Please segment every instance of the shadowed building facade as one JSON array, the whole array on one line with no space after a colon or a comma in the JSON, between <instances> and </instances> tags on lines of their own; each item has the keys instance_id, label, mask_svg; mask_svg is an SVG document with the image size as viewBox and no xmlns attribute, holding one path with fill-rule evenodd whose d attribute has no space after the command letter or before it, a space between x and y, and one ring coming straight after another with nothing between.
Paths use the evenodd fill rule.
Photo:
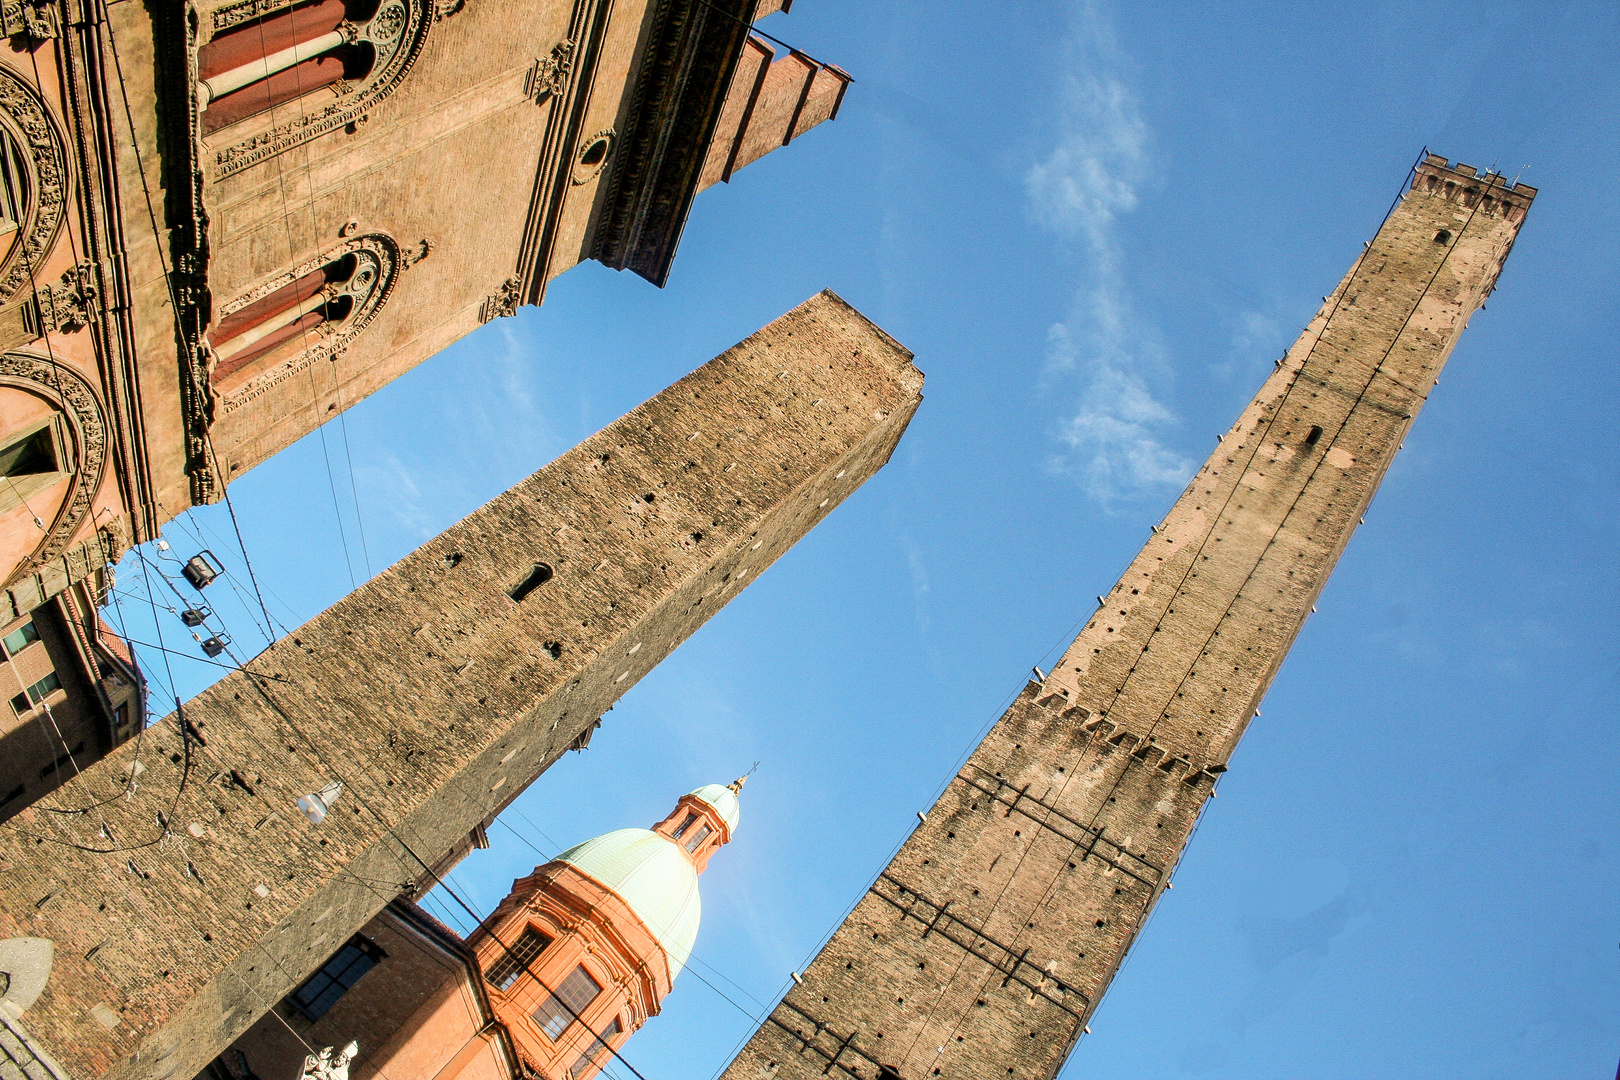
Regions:
<instances>
[{"instance_id":1,"label":"shadowed building facade","mask_svg":"<svg viewBox=\"0 0 1620 1080\"><path fill-rule=\"evenodd\" d=\"M1047 1080L1061 1068L1170 877L1205 802L1472 313L1491 292L1536 191L1429 154L1377 234L1215 450L1051 673L1030 684L993 728L836 933L724 1073L724 1080L825 1077Z\"/></svg>"},{"instance_id":2,"label":"shadowed building facade","mask_svg":"<svg viewBox=\"0 0 1620 1080\"><path fill-rule=\"evenodd\" d=\"M466 941L410 902L398 899L342 946L320 969L221 1055L199 1080L262 1080L295 1076L310 1050L359 1043L350 1074L356 1080L588 1080L659 1008L691 954L702 914L698 878L714 853L732 839L740 819L741 779L730 785L709 784L681 798L670 815L650 829L620 829L577 845L514 884L511 892Z\"/></svg>"},{"instance_id":3,"label":"shadowed building facade","mask_svg":"<svg viewBox=\"0 0 1620 1080\"><path fill-rule=\"evenodd\" d=\"M145 680L127 644L102 620L90 583L81 580L23 616L0 626L0 755L0 822L9 818L141 730L146 721Z\"/></svg>"},{"instance_id":4,"label":"shadowed building facade","mask_svg":"<svg viewBox=\"0 0 1620 1080\"><path fill-rule=\"evenodd\" d=\"M160 3L8 0L0 12L0 210L0 623L14 622L79 582L99 604L110 586L105 568L191 506L220 500L226 483L486 322L542 301L549 280L587 258L664 284L696 193L837 113L848 78L839 69L770 47L750 24L787 6L778 0L166 0Z\"/></svg>"},{"instance_id":5,"label":"shadowed building facade","mask_svg":"<svg viewBox=\"0 0 1620 1080\"><path fill-rule=\"evenodd\" d=\"M418 890L451 849L577 742L622 694L886 463L920 402L922 379L908 352L832 294L822 293L695 371L402 560L147 731L16 817L0 835L0 966L46 942L52 958L26 998L0 999L0 1032L25 1032L75 1078L194 1076L394 898ZM139 750L140 786L127 784Z\"/></svg>"}]
</instances>

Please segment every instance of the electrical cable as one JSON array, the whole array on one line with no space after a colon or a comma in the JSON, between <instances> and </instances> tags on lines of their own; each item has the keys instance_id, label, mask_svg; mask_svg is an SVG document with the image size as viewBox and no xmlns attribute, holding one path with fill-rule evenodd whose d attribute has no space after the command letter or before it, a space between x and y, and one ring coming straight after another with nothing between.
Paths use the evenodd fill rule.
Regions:
<instances>
[{"instance_id":1,"label":"electrical cable","mask_svg":"<svg viewBox=\"0 0 1620 1080\"><path fill-rule=\"evenodd\" d=\"M62 370L57 360L57 353L50 337L50 330L40 327L45 344L45 356L49 358L53 381L57 390L58 397L65 397L62 387ZM36 308L43 309L39 300L39 280L37 280L36 269L34 265L34 259L29 259L24 252L24 266L28 267L28 275L29 285ZM29 50L29 60L34 71L34 86L41 95L45 88L40 80L39 63L33 50ZM78 247L73 239L73 230L68 227L68 250L77 267L79 263L78 254ZM65 739L60 731L60 725L55 724L55 715L50 712L49 703L45 708L45 714L50 717L53 727L57 727L57 736L62 742L63 750L69 750ZM99 340L92 335L92 347L96 348L96 357L103 360ZM71 755L71 751L68 751L68 759L75 770L75 777L79 774L78 761ZM126 780L125 793L129 791L128 784L134 784L134 775L132 770L130 779ZM83 808L83 810L67 811L60 811L60 813L85 813L92 808ZM24 831L8 824L7 828L14 832L24 832ZM32 513L32 508L29 508L29 513L36 523L41 519ZM94 808L107 805L108 799L95 804ZM102 826L102 832L107 835L107 827L103 821ZM133 131L133 120L131 120L131 131ZM154 620L156 620L156 609L154 609ZM10 663L10 655L5 659ZM29 692L24 687L24 695ZM13 674L15 674L15 665L13 665ZM58 772L58 780L60 780L60 772ZM156 225L156 218L153 223Z\"/></svg>"},{"instance_id":2,"label":"electrical cable","mask_svg":"<svg viewBox=\"0 0 1620 1080\"><path fill-rule=\"evenodd\" d=\"M574 1008L541 980L531 967L530 961L520 956L491 929L486 932L502 949L506 959L514 961L544 990L550 995L548 1001L561 1005L574 1022L579 1022L588 1034L627 1068L640 1080L646 1080L645 1076L628 1061L597 1032L588 1025ZM438 883L446 892L477 923L481 923L474 910L441 878ZM420 857L406 845L406 849L420 862Z\"/></svg>"},{"instance_id":3,"label":"electrical cable","mask_svg":"<svg viewBox=\"0 0 1620 1080\"><path fill-rule=\"evenodd\" d=\"M132 796L138 785L138 773L141 768L140 760L144 745L145 732L149 724L149 692L147 680L140 668L134 652L126 645L130 658L130 666L134 667L141 696L141 717L137 728L131 768L132 774L121 797ZM106 583L105 595L111 595L113 612L118 624L117 628L119 640L124 640L128 637L124 632L128 622L122 607L122 598L115 587L116 575L111 565L111 552L107 550L106 541L102 539L97 542L101 544ZM99 518L101 510L96 512L97 536L101 537ZM95 613L98 636L100 631L100 609Z\"/></svg>"},{"instance_id":4,"label":"electrical cable","mask_svg":"<svg viewBox=\"0 0 1620 1080\"><path fill-rule=\"evenodd\" d=\"M514 803L496 819L496 823L503 825L545 860L551 858L503 819L505 813L514 813L533 829L544 839L560 852L564 850L563 846L547 834ZM689 960L696 962L752 1000L762 1009L767 1006L761 1001L745 988L731 979L717 968L697 956L695 952L689 955Z\"/></svg>"},{"instance_id":5,"label":"electrical cable","mask_svg":"<svg viewBox=\"0 0 1620 1080\"><path fill-rule=\"evenodd\" d=\"M334 513L339 525L339 536L352 589L357 589L358 585L345 533L329 451L322 423L316 427L325 460L334 509ZM313 382L313 369L310 375Z\"/></svg>"},{"instance_id":6,"label":"electrical cable","mask_svg":"<svg viewBox=\"0 0 1620 1080\"><path fill-rule=\"evenodd\" d=\"M427 872L429 876L433 876L431 869L399 835L392 827L388 826L386 822L365 800L360 790L348 782L343 780L341 774L336 771L320 752L318 746L315 746L303 732L268 694L266 686L261 682L251 677L254 673L241 669L250 676L249 682L258 689L260 693L287 722L292 729L314 750L315 756L322 766L322 773L337 779L344 784L346 790L352 792L357 802L361 803L379 822L383 824L389 835L420 864ZM451 884L440 878L436 883L444 887L445 893L453 898L472 918L476 927L479 921L469 905L459 896ZM565 1002L558 998L558 1002L569 1011L573 1018L585 1026L586 1030L591 1036L606 1045L605 1040L601 1040L595 1031L590 1028ZM339 873L347 873L347 876L358 882L362 886L386 901L389 898L378 892L371 884L344 870ZM162 571L161 567L158 567L159 576L183 603L185 598ZM144 554L137 549L137 555L141 558L143 569L149 574L150 565L145 559ZM627 1062L623 1063L642 1080L646 1079ZM498 936L491 934L504 950L510 951L504 942L500 942ZM549 993L553 991L536 977L536 982ZM614 1057L623 1058L610 1045L607 1049L614 1053ZM283 969L283 974L288 978L289 984L296 983ZM166 837L160 837L152 843L160 843ZM525 969L532 977L534 973L525 965ZM150 593L150 580L148 576L148 589ZM185 722L182 717L180 722L183 727ZM153 605L155 610L156 605L154 600ZM281 965L277 964L278 970ZM235 659L233 653L231 658Z\"/></svg>"},{"instance_id":7,"label":"electrical cable","mask_svg":"<svg viewBox=\"0 0 1620 1080\"><path fill-rule=\"evenodd\" d=\"M191 768L191 741L183 716L183 707L179 699L172 670L167 658L170 651L164 648L164 664L171 700L175 700L183 755L181 774L169 811L172 815L186 786ZM42 836L6 823L0 823L1 827L39 841L46 840L88 852L103 854L144 849L161 843L168 831L160 815L159 823L163 831L157 838L140 844L103 849L89 847L73 841L65 841L53 836ZM156 632L161 643L162 639L161 619L158 615L155 595L152 590L146 560L142 556L141 561ZM63 815L83 813L83 809L63 810L59 808L41 807ZM107 831L106 823L102 821L102 831L112 843L117 843ZM94 805L103 806L114 800L105 800ZM139 554L139 547L133 549Z\"/></svg>"},{"instance_id":8,"label":"electrical cable","mask_svg":"<svg viewBox=\"0 0 1620 1080\"><path fill-rule=\"evenodd\" d=\"M36 802L42 812L67 815L87 813L132 795L137 785L145 727L144 723L137 731L133 761L126 776L123 788L116 794L86 806L66 808L40 805ZM56 735L56 742L60 744L68 761L73 764L76 778L80 775L76 760L77 751L70 749L46 697L42 696L38 704L32 703L31 687L25 687L22 694L31 704L31 708L42 707ZM51 751L59 789L64 782L61 777L62 756L55 755L54 747ZM5 658L20 686L22 682L10 652L6 650ZM40 727L48 746L53 745L50 736L41 722ZM70 604L63 604L69 619L77 617ZM95 631L99 639L100 630L98 626ZM36 713L36 723L40 719ZM48 792L38 798L44 798Z\"/></svg>"},{"instance_id":9,"label":"electrical cable","mask_svg":"<svg viewBox=\"0 0 1620 1080\"><path fill-rule=\"evenodd\" d=\"M349 780L327 760L319 747L270 693L266 683L250 678L248 682L325 767L324 774L341 784L399 846L420 868L427 878L437 884L477 924L481 922L473 909L442 876L435 874L432 868L367 799L362 789ZM579 1014L537 976L528 961L516 955L510 946L491 930L490 935L510 959L515 960L530 977L568 1012L570 1016L640 1080L646 1080L645 1076L580 1018ZM407 869L398 855L390 851L403 869Z\"/></svg>"},{"instance_id":10,"label":"electrical cable","mask_svg":"<svg viewBox=\"0 0 1620 1080\"><path fill-rule=\"evenodd\" d=\"M172 519L183 523L188 522L196 529L195 535L203 548L212 547L203 537L203 533L211 534L221 547L229 546L227 542L204 518L196 516L194 507L185 511L183 515L177 515ZM277 600L279 605L290 615L295 624L301 624L306 620L275 591L267 581L262 586L263 592ZM273 625L278 626L282 637L290 632L286 621L272 617ZM167 509L160 504L160 508L167 514ZM228 567L225 572L234 578Z\"/></svg>"},{"instance_id":11,"label":"electrical cable","mask_svg":"<svg viewBox=\"0 0 1620 1080\"><path fill-rule=\"evenodd\" d=\"M43 521L16 487L9 474L4 477L13 495L28 512L33 524L42 531L46 531L46 526Z\"/></svg>"},{"instance_id":12,"label":"electrical cable","mask_svg":"<svg viewBox=\"0 0 1620 1080\"><path fill-rule=\"evenodd\" d=\"M140 152L138 142L135 138L135 127L128 96L127 85L122 72L121 60L116 43L116 38L109 23L107 28L110 50L113 55L115 67L119 78L120 88L126 119L130 130L133 150L136 156L137 168L140 173L142 185L148 212L149 221L151 225L154 238L157 242L159 258L163 266L166 285L169 291L172 311L174 312L178 330L183 328L178 326L179 316L179 306L172 275L169 271L166 259L163 254L161 241L162 233L158 226L150 190ZM186 730L187 725L183 715L183 708L176 693L173 698L176 702L177 716L177 726L180 731L182 744L185 748L185 762L174 800L171 804L171 815L185 787L185 780L190 768L190 739ZM149 576L146 580L148 599L152 607L154 622L160 643L162 639L161 622L158 618L157 613L156 597L151 588ZM165 669L168 675L171 693L174 689L174 680L172 670L169 666L167 658L170 650L161 647L164 655L164 661ZM241 541L240 528L227 494L227 506L231 513L232 520L237 532L239 545ZM214 455L211 440L204 434L205 443L217 471L218 465L217 455ZM164 834L156 840L138 846L147 847L161 843L169 834L166 825L164 825ZM250 683L264 692L264 684L257 679L251 678L250 672ZM250 577L254 576L246 553L245 544L242 548L245 564L249 566ZM270 619L268 609L263 603L262 592L259 596L261 606L267 619ZM146 559L142 556L141 561L143 569L143 575L148 573ZM73 846L89 851L97 850L74 844ZM271 955L270 960L280 969L279 963ZM254 582L255 592L259 593L256 576ZM135 850L132 848L122 848L117 850ZM103 834L108 833L103 825ZM269 1011L275 1011L272 1004ZM184 340L183 332L180 339ZM341 515L339 522L341 527ZM282 974L286 976L284 969ZM160 826L162 821L160 816Z\"/></svg>"},{"instance_id":13,"label":"electrical cable","mask_svg":"<svg viewBox=\"0 0 1620 1080\"><path fill-rule=\"evenodd\" d=\"M136 639L132 637L124 638L128 643L146 648L154 649L195 662L223 668L229 671L239 671L257 678L264 678L279 682L288 682L284 677L249 669L239 664L226 664L204 657L198 657L188 653L183 653Z\"/></svg>"},{"instance_id":14,"label":"electrical cable","mask_svg":"<svg viewBox=\"0 0 1620 1080\"><path fill-rule=\"evenodd\" d=\"M368 581L374 576L369 557L369 550L361 513L355 471L352 459L346 421L346 408L343 404L341 386L336 390L338 409L338 416L344 451L351 482L351 489L355 510L357 527Z\"/></svg>"},{"instance_id":15,"label":"electrical cable","mask_svg":"<svg viewBox=\"0 0 1620 1080\"><path fill-rule=\"evenodd\" d=\"M179 840L169 828L166 820L160 815L158 823L163 832L156 839L140 845L128 846L120 848L109 849L100 853L111 853L117 851L124 851L137 850L154 846L158 846L162 851L165 841L172 840L176 841L170 846L172 850L179 851L185 863L185 870L186 874L195 879L201 884L201 878L189 857L184 854L184 841ZM376 895L383 899L386 903L389 898L375 889L371 883L347 870L347 868L340 868L339 873L356 882ZM292 977L269 952L260 946L260 951L264 953L267 959L271 961L287 980L290 985L299 985L299 981L292 978ZM101 835L110 841L116 843L116 838L104 820L101 825ZM178 725L182 731L182 740L186 740L185 730L186 722L181 714ZM245 980L242 980L256 996L260 997L261 1003L264 999L251 984L247 984ZM187 914L186 918L188 923L192 925L193 930L201 934L202 932L196 925ZM171 817L178 802L178 792L174 803L170 806L170 815ZM314 857L313 845L305 841L304 846L312 849L309 854ZM87 812L84 810L76 810L72 811L56 811L64 813L82 813ZM96 851L99 849L93 849L85 847L81 845L72 845L88 851ZM267 1006L267 1011L274 1012L275 1008L273 1002ZM378 1071L386 1080L388 1074L383 1070L379 1068ZM391 887L400 888L399 883L388 883ZM284 1025L287 1022L277 1013L277 1016ZM49 713L49 704L44 702L47 713ZM265 749L261 740L254 741L260 741L261 750ZM189 765L189 745L188 747L188 767ZM155 920L156 912L151 912ZM11 662L9 656L7 656L8 663ZM260 797L261 804L264 800ZM177 708L179 708L179 704L177 700ZM56 842L60 843L63 841L57 840ZM172 590L173 585L169 583ZM167 584L167 577L164 578ZM417 943L411 942L414 946ZM270 809L267 805L265 809ZM138 547L136 552L139 553ZM161 569L159 571L161 577ZM77 772L76 761L75 766ZM136 894L131 893L132 896Z\"/></svg>"},{"instance_id":16,"label":"electrical cable","mask_svg":"<svg viewBox=\"0 0 1620 1080\"><path fill-rule=\"evenodd\" d=\"M267 629L254 613L253 606L235 574L221 561L221 577L230 589L232 594L253 622L260 635L266 638L267 646L274 643L273 629ZM171 515L169 519L201 549L209 549L210 545L204 540L193 516L194 506L180 515ZM162 513L168 514L167 508L159 501L158 506Z\"/></svg>"},{"instance_id":17,"label":"electrical cable","mask_svg":"<svg viewBox=\"0 0 1620 1080\"><path fill-rule=\"evenodd\" d=\"M316 426L328 478L340 540L352 588L359 588L348 544L328 445L324 432L325 418L317 413ZM275 156L278 191L281 204L283 225L287 236L290 265L297 265L297 246L292 229L290 201L287 194L286 177L281 154ZM312 237L320 235L314 207L315 187L310 154L305 155L306 180L309 186L308 210ZM308 118L302 81L302 62L292 66L295 94L292 101L296 102L300 116L307 124ZM319 410L320 393L315 374L315 364L310 364L309 369L314 409ZM310 327L302 327L299 333L304 350L310 349ZM269 54L264 25L261 21L259 28L262 53ZM278 103L269 110L273 117L282 105ZM359 508L356 490L356 515L359 523ZM351 484L353 479L351 458Z\"/></svg>"},{"instance_id":18,"label":"electrical cable","mask_svg":"<svg viewBox=\"0 0 1620 1080\"><path fill-rule=\"evenodd\" d=\"M268 627L265 632L270 644L274 644L273 631L273 621L271 617L245 545L239 523L229 491L229 486L223 478L211 438L211 434L205 431L203 436L204 442L214 466L215 473L222 476L220 488L235 534L237 542L255 594Z\"/></svg>"},{"instance_id":19,"label":"electrical cable","mask_svg":"<svg viewBox=\"0 0 1620 1080\"><path fill-rule=\"evenodd\" d=\"M416 860L427 873L430 878L435 877L431 868L398 833L395 829L388 825L386 821L369 803L364 797L362 791L344 778L332 765L303 731L269 694L268 689L264 682L250 677L248 682L253 685L277 713L281 715L288 725L312 750L316 758L323 766L322 773L331 777L344 785L345 789L351 792L356 801L360 803L379 823L383 825L389 836ZM459 896L451 885L439 878L436 883L443 886L446 893L458 903L477 924L478 920L471 907ZM558 1002L572 1015L574 1019L579 1021L594 1038L606 1045L605 1040L601 1040L597 1033L589 1027L567 1003L558 998ZM536 982L549 993L553 992L529 969L528 964L524 961L524 968L531 976L536 978ZM624 1061L625 1066L631 1070L641 1080L646 1080L628 1061ZM161 572L160 568L160 574L171 590L176 591L177 596L181 595ZM622 1056L611 1045L606 1048L623 1062ZM496 936L492 934L496 941L510 954L510 948ZM363 886L375 892L363 879L356 878ZM182 715L180 722L182 729L185 722ZM142 555L143 568L148 565ZM160 843L164 837L160 837L155 843ZM148 588L150 592L150 584L148 578Z\"/></svg>"},{"instance_id":20,"label":"electrical cable","mask_svg":"<svg viewBox=\"0 0 1620 1080\"><path fill-rule=\"evenodd\" d=\"M219 573L243 610L248 613L248 619L253 620L253 626L264 639L264 649L275 644L274 623L269 627L260 622L258 615L253 615L253 604L237 580L237 576L227 567L223 567L225 573ZM199 547L207 548L203 541L203 533L195 528L188 528L185 517L190 517L191 510L186 510L186 516L182 517L169 518L188 532ZM264 614L270 615L269 609L264 609Z\"/></svg>"},{"instance_id":21,"label":"electrical cable","mask_svg":"<svg viewBox=\"0 0 1620 1080\"><path fill-rule=\"evenodd\" d=\"M400 837L397 831L387 824L386 820L365 800L359 789L350 784L345 785L353 792L356 801L361 803L387 830L389 835L407 852L412 856L431 877L432 873L431 867L417 855L413 848ZM263 681L249 677L249 681L283 717L305 742L310 745L317 758L324 762L324 756L320 753L319 748L314 745L302 731L280 707L274 701L268 694L268 687ZM334 505L338 518L340 534L349 568L352 583L353 581L353 571L352 558L349 557L347 545L343 527L341 512L336 495L335 484L335 478L331 469L329 452L327 449L324 437L324 431L321 431L323 448L326 453L329 481L333 496ZM641 1080L646 1078L614 1048L601 1039L599 1035L590 1029L571 1007L557 998L556 1000L572 1015L574 1020L580 1022L593 1037L599 1043L637 1077ZM113 47L115 65L118 65L121 87L123 93L126 117L129 121L132 135L135 130L128 100L127 87L123 87L123 79L121 69L121 64L114 40ZM149 217L151 221L155 237L161 235L158 229L149 189L147 185L144 170L142 169L142 179L143 187L146 191ZM446 893L451 897L476 920L476 916L470 907L461 898L452 887L440 880L439 884L444 885ZM284 211L287 205L285 183L285 177L278 155L278 174L281 178L281 189ZM171 294L171 303L174 296L173 291L174 287L172 279L168 274L166 265L165 272ZM150 584L148 583L149 600L152 602L155 616L156 606L155 596L151 594ZM341 778L329 767L331 763L327 762L327 773L342 782ZM526 961L521 961L524 968L531 977L535 977L533 972ZM497 943L511 955L511 950L495 936ZM173 304L178 320L178 303ZM289 232L290 240L290 222L284 216ZM549 991L540 980L536 977L536 982ZM218 462L216 457L214 463L217 471ZM183 730L184 721L182 716L180 720ZM137 161L139 164L139 152L137 147ZM181 790L184 786L184 778L182 777ZM142 562L144 568L146 564L143 556ZM165 663L167 664L167 652L165 652ZM311 205L311 213L313 218L313 205ZM321 426L317 426L317 431L321 430ZM209 448L212 456L211 442ZM109 38L112 35L109 30ZM265 612L268 618L267 608ZM208 436L204 435L205 441ZM177 698L177 709L179 705ZM178 801L178 792L176 797Z\"/></svg>"},{"instance_id":22,"label":"electrical cable","mask_svg":"<svg viewBox=\"0 0 1620 1080\"><path fill-rule=\"evenodd\" d=\"M724 980L763 1009L767 1006L761 1001L745 988L731 979L713 965L708 963L694 952L689 955L688 959L707 969L717 977ZM549 836L541 829L514 803L507 812L514 813L538 833L543 838L560 852L564 849L555 839ZM496 821L512 831L528 846L539 854L546 858L543 852L499 816ZM730 1002L757 1022L761 1022L751 1012L736 1002ZM723 997L726 996L700 975L698 977Z\"/></svg>"}]
</instances>

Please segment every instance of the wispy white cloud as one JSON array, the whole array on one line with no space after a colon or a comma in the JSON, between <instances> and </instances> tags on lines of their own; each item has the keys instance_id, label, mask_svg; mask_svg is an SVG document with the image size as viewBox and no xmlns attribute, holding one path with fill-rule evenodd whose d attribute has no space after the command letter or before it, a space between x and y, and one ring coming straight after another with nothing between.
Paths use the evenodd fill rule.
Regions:
<instances>
[{"instance_id":1,"label":"wispy white cloud","mask_svg":"<svg viewBox=\"0 0 1620 1080\"><path fill-rule=\"evenodd\" d=\"M1061 132L1047 159L1033 165L1025 178L1036 214L1050 227L1086 238L1096 248L1114 250L1110 229L1118 215L1136 209L1138 186L1149 176L1151 135L1131 93L1117 72L1124 59L1107 18L1096 4L1081 4L1063 49L1069 70L1062 83Z\"/></svg>"},{"instance_id":2,"label":"wispy white cloud","mask_svg":"<svg viewBox=\"0 0 1620 1080\"><path fill-rule=\"evenodd\" d=\"M1137 208L1140 188L1153 177L1152 134L1121 71L1130 67L1105 11L1093 2L1078 6L1065 44L1066 74L1061 89L1058 135L1050 152L1027 171L1025 179L1031 210L1044 225L1078 247L1082 270L1069 315L1050 329L1043 379L1054 390L1079 380L1081 387L1074 413L1058 426L1059 452L1050 460L1054 470L1074 476L1092 497L1107 504L1185 482L1193 463L1164 443L1164 432L1178 423L1174 413L1154 396L1148 377L1163 368L1155 332L1134 313L1117 232L1118 219Z\"/></svg>"},{"instance_id":3,"label":"wispy white cloud","mask_svg":"<svg viewBox=\"0 0 1620 1080\"><path fill-rule=\"evenodd\" d=\"M1257 371L1269 368L1288 340L1288 327L1282 321L1267 313L1251 310L1242 310L1231 320L1232 328L1227 356L1224 361L1213 364L1213 372L1223 380L1240 376L1247 378Z\"/></svg>"},{"instance_id":4,"label":"wispy white cloud","mask_svg":"<svg viewBox=\"0 0 1620 1080\"><path fill-rule=\"evenodd\" d=\"M356 466L356 478L366 491L368 504L384 507L396 527L412 539L427 539L436 534L434 515L430 513L416 467L393 454L378 457Z\"/></svg>"},{"instance_id":5,"label":"wispy white cloud","mask_svg":"<svg viewBox=\"0 0 1620 1080\"><path fill-rule=\"evenodd\" d=\"M931 625L927 603L931 588L931 580L920 548L910 534L900 536L900 542L905 554L910 574L910 580L914 604L914 611L919 631L926 635Z\"/></svg>"}]
</instances>

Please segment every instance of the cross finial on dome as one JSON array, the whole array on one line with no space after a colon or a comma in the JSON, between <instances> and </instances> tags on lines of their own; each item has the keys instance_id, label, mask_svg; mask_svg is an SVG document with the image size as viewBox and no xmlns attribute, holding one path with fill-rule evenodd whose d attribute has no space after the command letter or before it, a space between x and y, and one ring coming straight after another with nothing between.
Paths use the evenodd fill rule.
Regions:
<instances>
[{"instance_id":1,"label":"cross finial on dome","mask_svg":"<svg viewBox=\"0 0 1620 1080\"><path fill-rule=\"evenodd\" d=\"M757 760L747 773L737 779L731 784L726 787L736 795L740 796L741 791L748 778L758 767L759 763Z\"/></svg>"}]
</instances>

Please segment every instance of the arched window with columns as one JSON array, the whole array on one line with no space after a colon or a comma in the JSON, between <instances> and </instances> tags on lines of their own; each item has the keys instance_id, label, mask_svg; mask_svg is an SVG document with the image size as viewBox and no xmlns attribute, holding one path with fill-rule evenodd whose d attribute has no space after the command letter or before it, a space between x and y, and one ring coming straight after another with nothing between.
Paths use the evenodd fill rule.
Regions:
<instances>
[{"instance_id":1,"label":"arched window with columns","mask_svg":"<svg viewBox=\"0 0 1620 1080\"><path fill-rule=\"evenodd\" d=\"M224 176L314 137L355 122L399 85L415 62L431 24L460 5L445 6L441 0L310 0L281 4L259 0L240 0L215 8L203 18L196 55L195 96L199 137L212 149L218 174Z\"/></svg>"},{"instance_id":2,"label":"arched window with columns","mask_svg":"<svg viewBox=\"0 0 1620 1080\"><path fill-rule=\"evenodd\" d=\"M370 322L392 291L398 271L421 257L427 245L405 257L390 236L370 234L350 239L339 247L276 277L219 308L212 329L207 333L210 384L229 410L245 396L342 349Z\"/></svg>"},{"instance_id":3,"label":"arched window with columns","mask_svg":"<svg viewBox=\"0 0 1620 1080\"><path fill-rule=\"evenodd\" d=\"M368 58L365 50L349 40L352 26L345 0L317 0L292 7L220 34L198 51L198 106L204 135L283 103L336 84L340 79L362 77Z\"/></svg>"}]
</instances>

